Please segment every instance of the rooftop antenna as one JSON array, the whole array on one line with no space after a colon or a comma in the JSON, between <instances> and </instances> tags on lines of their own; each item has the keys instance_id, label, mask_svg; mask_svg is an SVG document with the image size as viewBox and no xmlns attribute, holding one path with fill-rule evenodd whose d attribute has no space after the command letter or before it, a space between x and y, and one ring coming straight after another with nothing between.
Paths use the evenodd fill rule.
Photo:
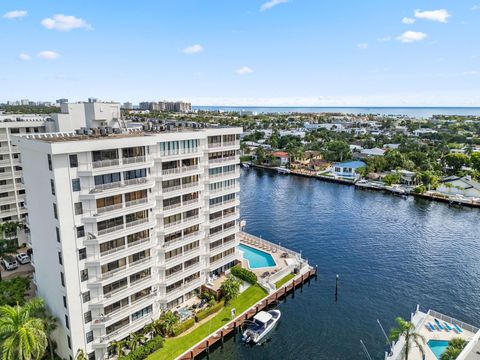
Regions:
<instances>
[{"instance_id":1,"label":"rooftop antenna","mask_svg":"<svg viewBox=\"0 0 480 360\"><path fill-rule=\"evenodd\" d=\"M365 355L368 360L372 360L372 358L369 353L365 345L361 339L360 342Z\"/></svg>"}]
</instances>

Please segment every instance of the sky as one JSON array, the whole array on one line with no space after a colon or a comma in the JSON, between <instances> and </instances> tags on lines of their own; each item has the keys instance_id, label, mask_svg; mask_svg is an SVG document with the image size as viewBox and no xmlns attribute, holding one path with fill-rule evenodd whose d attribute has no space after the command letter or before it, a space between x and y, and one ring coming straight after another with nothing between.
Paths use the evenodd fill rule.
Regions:
<instances>
[{"instance_id":1,"label":"sky","mask_svg":"<svg viewBox=\"0 0 480 360\"><path fill-rule=\"evenodd\" d=\"M63 97L75 102L92 96L103 100L128 101L188 100L194 105L281 106L480 106L480 0L232 0L145 0L127 1L1 0L0 8L0 102L27 98L33 101L51 101Z\"/></svg>"}]
</instances>

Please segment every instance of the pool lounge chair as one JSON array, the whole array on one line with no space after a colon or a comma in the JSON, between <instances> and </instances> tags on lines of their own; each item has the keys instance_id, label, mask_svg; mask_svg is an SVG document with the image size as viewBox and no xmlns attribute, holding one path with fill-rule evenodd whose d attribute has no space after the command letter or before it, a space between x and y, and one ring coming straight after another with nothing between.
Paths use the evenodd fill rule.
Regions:
<instances>
[{"instance_id":1,"label":"pool lounge chair","mask_svg":"<svg viewBox=\"0 0 480 360\"><path fill-rule=\"evenodd\" d=\"M462 333L463 331L459 326L453 323L452 324L455 328L458 333Z\"/></svg>"},{"instance_id":2,"label":"pool lounge chair","mask_svg":"<svg viewBox=\"0 0 480 360\"><path fill-rule=\"evenodd\" d=\"M431 332L436 330L436 329L429 321L429 323L425 325L430 332L431 330Z\"/></svg>"},{"instance_id":3,"label":"pool lounge chair","mask_svg":"<svg viewBox=\"0 0 480 360\"><path fill-rule=\"evenodd\" d=\"M452 331L453 330L451 326L450 328L450 325L446 322L444 322L444 325L447 330L448 331Z\"/></svg>"},{"instance_id":4,"label":"pool lounge chair","mask_svg":"<svg viewBox=\"0 0 480 360\"><path fill-rule=\"evenodd\" d=\"M435 322L437 326L440 330L444 330L443 326L441 325L438 319L435 319Z\"/></svg>"}]
</instances>

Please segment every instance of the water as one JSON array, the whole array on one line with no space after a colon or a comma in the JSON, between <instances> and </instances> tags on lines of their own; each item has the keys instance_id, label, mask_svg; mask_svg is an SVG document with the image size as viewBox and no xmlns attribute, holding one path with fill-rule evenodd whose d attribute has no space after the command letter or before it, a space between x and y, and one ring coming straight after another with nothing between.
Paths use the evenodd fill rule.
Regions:
<instances>
[{"instance_id":1,"label":"water","mask_svg":"<svg viewBox=\"0 0 480 360\"><path fill-rule=\"evenodd\" d=\"M257 107L225 106L194 106L193 108L198 110L219 111L219 110L232 112L249 111L259 113L324 113L322 112L331 113L364 114L373 114L399 116L403 115L414 118L429 118L434 115L471 115L480 116L480 107Z\"/></svg>"},{"instance_id":2,"label":"water","mask_svg":"<svg viewBox=\"0 0 480 360\"><path fill-rule=\"evenodd\" d=\"M211 360L255 359L365 360L359 341L362 339L374 359L383 360L384 338L375 319L379 319L387 330L393 325L396 315L408 318L418 303L425 309L431 308L474 325L480 325L480 223L478 210L449 207L445 204L410 198L405 199L382 193L356 190L352 187L289 175L280 175L267 171L251 169L241 171L241 215L247 222L247 231L303 253L310 263L319 265L319 279L281 305L282 319L269 342L263 346L247 347L229 338L223 349L218 348L210 356ZM339 299L335 302L335 274L340 274Z\"/></svg>"},{"instance_id":3,"label":"water","mask_svg":"<svg viewBox=\"0 0 480 360\"><path fill-rule=\"evenodd\" d=\"M428 346L432 351L435 355L437 359L441 360L441 355L445 352L448 346L448 341L440 340L429 340L428 342Z\"/></svg>"},{"instance_id":4,"label":"water","mask_svg":"<svg viewBox=\"0 0 480 360\"><path fill-rule=\"evenodd\" d=\"M248 261L249 267L252 269L275 266L275 261L272 256L272 255L251 247L242 244L238 247L244 254L244 258Z\"/></svg>"}]
</instances>

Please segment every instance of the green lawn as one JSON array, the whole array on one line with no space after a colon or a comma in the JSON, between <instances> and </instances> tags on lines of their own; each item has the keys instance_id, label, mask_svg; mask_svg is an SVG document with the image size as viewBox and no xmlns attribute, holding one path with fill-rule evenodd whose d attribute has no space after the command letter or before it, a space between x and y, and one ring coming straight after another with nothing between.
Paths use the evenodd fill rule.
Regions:
<instances>
[{"instance_id":1,"label":"green lawn","mask_svg":"<svg viewBox=\"0 0 480 360\"><path fill-rule=\"evenodd\" d=\"M146 360L170 360L174 359L203 339L215 331L223 326L231 320L231 315L230 311L233 306L236 310L236 315L240 314L246 310L251 306L267 296L267 292L261 288L258 284L250 287L241 294L227 306L211 319L207 322L186 335L175 338L170 338L166 339L163 348L152 354Z\"/></svg>"},{"instance_id":2,"label":"green lawn","mask_svg":"<svg viewBox=\"0 0 480 360\"><path fill-rule=\"evenodd\" d=\"M283 285L287 282L291 280L291 279L295 277L295 275L293 274L288 274L288 275L281 279L275 283L276 289L280 288Z\"/></svg>"}]
</instances>

